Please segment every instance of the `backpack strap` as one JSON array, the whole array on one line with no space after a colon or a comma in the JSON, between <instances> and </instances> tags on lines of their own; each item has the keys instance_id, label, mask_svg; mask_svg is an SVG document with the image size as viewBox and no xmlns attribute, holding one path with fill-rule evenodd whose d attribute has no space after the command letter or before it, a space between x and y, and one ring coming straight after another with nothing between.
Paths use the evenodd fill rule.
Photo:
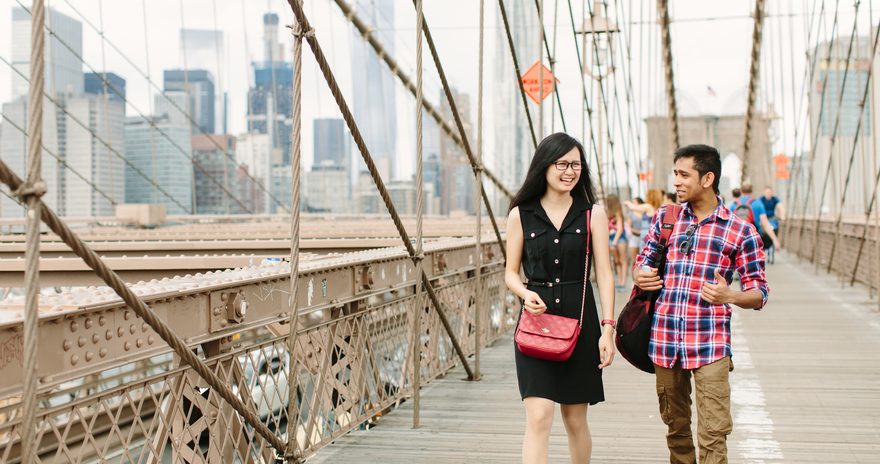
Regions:
<instances>
[{"instance_id":1,"label":"backpack strap","mask_svg":"<svg viewBox=\"0 0 880 464\"><path fill-rule=\"evenodd\" d=\"M662 216L660 239L660 246L665 250L666 246L682 209L682 206L675 204L667 207Z\"/></svg>"},{"instance_id":2,"label":"backpack strap","mask_svg":"<svg viewBox=\"0 0 880 464\"><path fill-rule=\"evenodd\" d=\"M757 198L758 197L753 197L752 198L751 197L747 203L750 207L751 205Z\"/></svg>"}]
</instances>

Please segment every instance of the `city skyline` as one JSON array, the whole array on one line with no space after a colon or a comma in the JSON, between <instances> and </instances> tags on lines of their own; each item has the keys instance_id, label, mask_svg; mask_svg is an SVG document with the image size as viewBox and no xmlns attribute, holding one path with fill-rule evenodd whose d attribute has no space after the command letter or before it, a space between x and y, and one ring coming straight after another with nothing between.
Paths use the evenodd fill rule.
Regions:
<instances>
[{"instance_id":1,"label":"city skyline","mask_svg":"<svg viewBox=\"0 0 880 464\"><path fill-rule=\"evenodd\" d=\"M253 43L244 47L261 53L246 52L250 80L246 91L223 81L233 81L228 70L223 68L233 40L230 31L205 28L205 24L192 24L181 20L176 32L170 36L181 56L171 53L161 60L166 67L158 73L152 72L152 64L144 77L136 70L128 73L106 67L111 89L107 99L130 99L123 114L128 117L155 120L165 114L176 124L189 125L188 118L206 121L190 128L193 134L219 132L227 117L241 121L241 110L227 113L225 102L228 94L248 102L244 118L251 131L230 130L233 136L246 140L248 149L253 133L265 132L270 139L269 167L247 165L247 172L257 178L260 183L274 189L270 194L284 203L290 202L286 190L285 167L289 162L290 124L289 108L293 67L289 61L289 35L280 33L289 19L289 12L281 9L278 13L259 11L242 16ZM390 74L386 66L377 60L375 54L343 20L332 15L328 23L341 22L350 32L341 36L346 46L333 48L331 60L341 84L358 98L347 98L355 108L356 118L386 182L411 180L414 148L414 125L411 117L401 118L402 114L413 115L412 98ZM495 171L510 188L515 188L527 165L532 150L517 93L490 92L486 96L484 159L487 165ZM84 35L95 34L70 14L50 9L46 24L57 32L47 41L54 68L52 86L64 88L61 92L73 99L87 91L86 86L104 85L88 51L102 41L85 39ZM400 60L403 69L410 65L411 44L401 44L405 24L411 11L394 0L358 2L360 13L377 27L375 35L385 41L387 50ZM304 102L302 161L305 173L314 168L317 161L315 135L307 128L315 121L334 118L335 106L326 104L326 92L307 50L303 60ZM521 69L529 62L532 49L537 49L537 29L529 24L535 20L528 3L508 2ZM502 83L502 88L515 88L509 62L509 52L500 28L494 26L494 33L486 33L488 56L486 65L492 78L486 81ZM22 8L12 8L8 19L12 19L11 37L25 45L15 46L11 61L18 71L26 70L27 34L30 18ZM433 73L426 73L426 99L440 105L444 99ZM145 105L138 102L138 88L148 77L166 93L154 89L151 101ZM362 162L359 153L350 150L349 176L355 181ZM558 114L548 120L549 98L544 107L545 131L559 130ZM20 97L23 79L8 79L7 96ZM63 184L68 176L63 169L47 173L46 182ZM62 137L57 133L66 130L66 124L50 123L47 131L49 139ZM683 114L694 111L693 100L683 94L679 104ZM472 80L465 79L459 91L475 100ZM472 105L458 105L464 119L474 120L475 110ZM569 111L577 93L568 90L562 106ZM787 123L782 121L782 137L775 133L775 139L783 148L792 144L787 142L784 127ZM59 156L65 157L66 139L52 142L58 146ZM177 146L178 155L192 157L192 152L181 144ZM564 60L557 60L557 76L565 76ZM261 154L248 157L250 163L265 162L266 157ZM210 69L193 69L190 65L217 68L217 77L213 76ZM617 172L615 182L626 182L629 175ZM498 13L489 11L486 20L498 22ZM453 64L447 73L460 75L459 65ZM211 89L193 88L200 82L209 82ZM571 132L578 118L567 115ZM373 82L381 91L361 86L365 82ZM468 129L471 146L475 144L475 130ZM358 106L371 109L367 115L358 114ZM190 116L183 115L175 108L190 108ZM536 106L529 106L534 119L539 112ZM315 6L316 25L323 21ZM711 99L697 99L702 104L703 110ZM70 72L77 64L81 65L81 73ZM268 201L271 210L276 210L276 200ZM823 118L822 129L826 131L828 115ZM178 63L181 57L188 67L182 69ZM184 91L184 99L174 104L179 99L178 91ZM14 149L21 153L25 144L21 143ZM8 141L3 147L13 147L17 142ZM258 26L262 26L262 34L253 34ZM3 104L13 105L16 98L11 98ZM104 110L88 112L90 118ZM309 92L309 86L319 88L318 92ZM243 158L236 153L236 162L241 163ZM446 33L442 24L437 35ZM364 78L378 73L379 79ZM593 100L594 111L601 102ZM565 53L562 49L557 52L557 58ZM82 56L87 63L80 63L78 56ZM10 115L15 112L13 106L9 106ZM610 156L622 156L618 150ZM569 74L564 81L574 81ZM327 8L328 17L333 9ZM119 90L125 97L116 94Z\"/></svg>"}]
</instances>

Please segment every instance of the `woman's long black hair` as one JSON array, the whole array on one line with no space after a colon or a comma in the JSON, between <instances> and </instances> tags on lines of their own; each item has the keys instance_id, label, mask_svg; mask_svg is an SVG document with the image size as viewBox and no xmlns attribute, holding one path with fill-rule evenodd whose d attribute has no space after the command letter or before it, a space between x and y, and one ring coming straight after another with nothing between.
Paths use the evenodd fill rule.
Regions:
<instances>
[{"instance_id":1,"label":"woman's long black hair","mask_svg":"<svg viewBox=\"0 0 880 464\"><path fill-rule=\"evenodd\" d=\"M571 196L585 198L589 204L595 204L596 199L589 168L586 161L585 150L579 141L565 133L558 132L544 138L537 148L522 186L511 201L509 211L520 205L536 198L540 198L547 190L546 172L549 166L574 148L578 149L580 157L582 168L578 182L571 191Z\"/></svg>"}]
</instances>

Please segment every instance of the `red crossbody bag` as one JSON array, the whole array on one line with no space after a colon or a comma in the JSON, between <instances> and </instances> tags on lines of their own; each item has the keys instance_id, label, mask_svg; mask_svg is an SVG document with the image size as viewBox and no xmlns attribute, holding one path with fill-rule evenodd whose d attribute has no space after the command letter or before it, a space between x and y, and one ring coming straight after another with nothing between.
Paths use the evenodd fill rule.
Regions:
<instances>
[{"instance_id":1,"label":"red crossbody bag","mask_svg":"<svg viewBox=\"0 0 880 464\"><path fill-rule=\"evenodd\" d=\"M589 258L591 242L590 225L591 210L586 211L586 249L584 279L580 319L577 319L545 313L534 315L523 309L514 339L520 352L528 356L551 361L563 361L568 359L574 351L582 326L586 289L588 282Z\"/></svg>"}]
</instances>

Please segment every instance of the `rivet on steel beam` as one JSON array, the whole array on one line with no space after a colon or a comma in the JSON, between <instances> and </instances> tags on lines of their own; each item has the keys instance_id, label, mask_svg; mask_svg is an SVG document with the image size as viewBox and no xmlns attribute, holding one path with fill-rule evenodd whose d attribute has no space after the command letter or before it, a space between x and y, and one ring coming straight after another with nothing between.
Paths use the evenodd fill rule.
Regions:
<instances>
[{"instance_id":1,"label":"rivet on steel beam","mask_svg":"<svg viewBox=\"0 0 880 464\"><path fill-rule=\"evenodd\" d=\"M104 326L106 322L106 318L103 315L98 318L98 322L99 326Z\"/></svg>"},{"instance_id":2,"label":"rivet on steel beam","mask_svg":"<svg viewBox=\"0 0 880 464\"><path fill-rule=\"evenodd\" d=\"M86 343L86 341L85 337L81 336L78 339L77 343L79 347L83 347Z\"/></svg>"},{"instance_id":3,"label":"rivet on steel beam","mask_svg":"<svg viewBox=\"0 0 880 464\"><path fill-rule=\"evenodd\" d=\"M87 351L85 355L85 360L88 362L92 360L94 356L94 355L91 351Z\"/></svg>"},{"instance_id":4,"label":"rivet on steel beam","mask_svg":"<svg viewBox=\"0 0 880 464\"><path fill-rule=\"evenodd\" d=\"M119 327L117 330L117 336L119 337L123 337L125 333L125 331L123 327Z\"/></svg>"},{"instance_id":5,"label":"rivet on steel beam","mask_svg":"<svg viewBox=\"0 0 880 464\"><path fill-rule=\"evenodd\" d=\"M137 348L141 348L143 345L143 340L139 338L136 340L136 344Z\"/></svg>"},{"instance_id":6,"label":"rivet on steel beam","mask_svg":"<svg viewBox=\"0 0 880 464\"><path fill-rule=\"evenodd\" d=\"M70 328L71 332L76 332L78 329L78 324L75 320L70 322Z\"/></svg>"},{"instance_id":7,"label":"rivet on steel beam","mask_svg":"<svg viewBox=\"0 0 880 464\"><path fill-rule=\"evenodd\" d=\"M99 342L100 338L98 334L96 332L94 335L93 333L92 340L93 344L97 344Z\"/></svg>"},{"instance_id":8,"label":"rivet on steel beam","mask_svg":"<svg viewBox=\"0 0 880 464\"><path fill-rule=\"evenodd\" d=\"M142 323L141 328L142 332L147 332L148 328L148 325L146 323Z\"/></svg>"},{"instance_id":9,"label":"rivet on steel beam","mask_svg":"<svg viewBox=\"0 0 880 464\"><path fill-rule=\"evenodd\" d=\"M136 333L136 328L135 324L131 324L129 328L129 331L132 335Z\"/></svg>"},{"instance_id":10,"label":"rivet on steel beam","mask_svg":"<svg viewBox=\"0 0 880 464\"><path fill-rule=\"evenodd\" d=\"M76 365L77 364L79 360L79 356L75 354L71 357L71 363L72 365Z\"/></svg>"},{"instance_id":11,"label":"rivet on steel beam","mask_svg":"<svg viewBox=\"0 0 880 464\"><path fill-rule=\"evenodd\" d=\"M155 339L156 338L152 335L150 335L149 337L148 335L147 341L148 345L152 345L154 343Z\"/></svg>"},{"instance_id":12,"label":"rivet on steel beam","mask_svg":"<svg viewBox=\"0 0 880 464\"><path fill-rule=\"evenodd\" d=\"M125 351L129 351L131 348L131 343L130 341L126 341L124 344L124 349Z\"/></svg>"},{"instance_id":13,"label":"rivet on steel beam","mask_svg":"<svg viewBox=\"0 0 880 464\"><path fill-rule=\"evenodd\" d=\"M105 333L105 339L109 341L110 340L111 340L113 335L111 330L106 330Z\"/></svg>"},{"instance_id":14,"label":"rivet on steel beam","mask_svg":"<svg viewBox=\"0 0 880 464\"><path fill-rule=\"evenodd\" d=\"M72 344L70 341L70 340L65 339L63 342L62 346L64 351L68 351L72 348Z\"/></svg>"},{"instance_id":15,"label":"rivet on steel beam","mask_svg":"<svg viewBox=\"0 0 880 464\"><path fill-rule=\"evenodd\" d=\"M104 358L108 354L108 350L105 348L101 348L99 351L99 357Z\"/></svg>"},{"instance_id":16,"label":"rivet on steel beam","mask_svg":"<svg viewBox=\"0 0 880 464\"><path fill-rule=\"evenodd\" d=\"M129 320L131 316L131 312L127 310L123 313L124 320Z\"/></svg>"},{"instance_id":17,"label":"rivet on steel beam","mask_svg":"<svg viewBox=\"0 0 880 464\"><path fill-rule=\"evenodd\" d=\"M84 323L84 327L87 329L91 329L93 323L91 319L92 318L86 318Z\"/></svg>"}]
</instances>

